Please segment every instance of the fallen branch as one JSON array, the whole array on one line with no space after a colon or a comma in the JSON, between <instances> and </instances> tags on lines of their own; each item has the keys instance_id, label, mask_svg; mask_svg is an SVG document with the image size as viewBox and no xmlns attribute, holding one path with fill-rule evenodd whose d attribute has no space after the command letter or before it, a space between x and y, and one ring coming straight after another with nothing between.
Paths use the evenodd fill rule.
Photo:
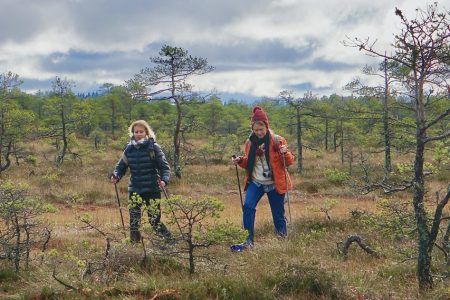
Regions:
<instances>
[{"instance_id":1,"label":"fallen branch","mask_svg":"<svg viewBox=\"0 0 450 300\"><path fill-rule=\"evenodd\" d=\"M348 252L348 250L351 244L355 242L366 252L375 257L379 258L379 254L374 250L368 246L364 243L362 241L361 237L358 235L349 235L345 241L343 242L338 242L337 245L338 252L341 253L346 257Z\"/></svg>"},{"instance_id":2,"label":"fallen branch","mask_svg":"<svg viewBox=\"0 0 450 300\"><path fill-rule=\"evenodd\" d=\"M56 277L56 271L54 268L52 276L55 280L66 288L67 289L76 290L78 289L69 284Z\"/></svg>"}]
</instances>

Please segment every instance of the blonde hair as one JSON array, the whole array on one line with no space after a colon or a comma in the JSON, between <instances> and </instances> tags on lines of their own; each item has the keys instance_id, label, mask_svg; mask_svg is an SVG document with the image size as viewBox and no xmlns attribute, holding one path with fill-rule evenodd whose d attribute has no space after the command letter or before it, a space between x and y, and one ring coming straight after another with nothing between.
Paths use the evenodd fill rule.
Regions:
<instances>
[{"instance_id":1,"label":"blonde hair","mask_svg":"<svg viewBox=\"0 0 450 300\"><path fill-rule=\"evenodd\" d=\"M146 136L153 139L155 141L156 141L156 137L154 132L148 123L144 120L139 120L135 121L130 125L128 129L130 138L132 138L133 137L134 127L137 125L143 126L146 132Z\"/></svg>"}]
</instances>

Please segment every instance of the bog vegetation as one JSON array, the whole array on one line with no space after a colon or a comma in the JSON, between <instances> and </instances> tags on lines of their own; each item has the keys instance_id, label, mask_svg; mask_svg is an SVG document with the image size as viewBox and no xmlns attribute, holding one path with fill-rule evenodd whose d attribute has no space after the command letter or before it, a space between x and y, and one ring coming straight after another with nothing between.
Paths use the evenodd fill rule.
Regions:
<instances>
[{"instance_id":1,"label":"bog vegetation","mask_svg":"<svg viewBox=\"0 0 450 300\"><path fill-rule=\"evenodd\" d=\"M380 66L364 68L364 73L381 77L380 86L366 86L361 78L347 85L353 96L328 95L318 99L312 91L302 96L281 90L278 97L259 101L269 117L272 130L286 138L298 161L290 168L295 189L290 193L292 221L288 226L288 239L278 241L273 235L267 203L263 203L257 213L257 241L254 250L231 254L229 245L242 239L240 202L237 175L230 161L231 155L239 153L250 131L249 118L252 105L234 99L224 104L218 96L203 97L193 94L186 80L213 71L206 60L193 57L184 49L165 45L152 61L154 68L145 68L124 86L103 85L96 95L74 95L70 80L57 78L51 91L32 95L21 92L19 75L9 72L0 74L0 298L36 299L330 299L448 299L450 295L450 216L449 201L450 163L449 14L433 5L418 13L416 19L407 19L400 10L396 11L405 29L395 37L396 53L389 57L367 40L349 40L346 44L380 57ZM167 245L151 232L149 224L144 224L142 244L129 244L127 229L121 223L118 200L127 226L127 188L124 180L119 184L118 197L108 178L128 139L127 126L136 119L145 119L152 127L175 172L166 197L162 198L163 217L174 234L173 244ZM179 74L170 83L158 81L168 74Z\"/></svg>"}]
</instances>

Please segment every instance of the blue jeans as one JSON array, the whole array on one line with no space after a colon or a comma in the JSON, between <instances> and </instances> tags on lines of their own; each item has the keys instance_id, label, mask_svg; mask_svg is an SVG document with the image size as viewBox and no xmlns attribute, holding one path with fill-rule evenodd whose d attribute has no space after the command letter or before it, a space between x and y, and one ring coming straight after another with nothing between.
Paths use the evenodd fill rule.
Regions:
<instances>
[{"instance_id":1,"label":"blue jeans","mask_svg":"<svg viewBox=\"0 0 450 300\"><path fill-rule=\"evenodd\" d=\"M243 220L244 228L248 233L247 240L253 242L254 232L254 226L256 210L256 207L259 201L266 192L269 202L271 208L272 216L276 234L281 237L286 236L286 224L284 204L284 194L278 194L276 190L270 186L266 186L253 182L249 182L247 186L243 208Z\"/></svg>"}]
</instances>

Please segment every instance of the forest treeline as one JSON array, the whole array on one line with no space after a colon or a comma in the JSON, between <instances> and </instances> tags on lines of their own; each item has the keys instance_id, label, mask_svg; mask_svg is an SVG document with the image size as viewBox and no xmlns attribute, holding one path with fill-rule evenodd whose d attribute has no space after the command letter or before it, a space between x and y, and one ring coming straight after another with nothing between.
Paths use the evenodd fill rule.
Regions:
<instances>
[{"instance_id":1,"label":"forest treeline","mask_svg":"<svg viewBox=\"0 0 450 300\"><path fill-rule=\"evenodd\" d=\"M94 150L114 144L120 148L127 142L127 128L134 119L145 119L156 132L158 142L162 144L169 154L173 151L171 143L176 119L176 107L168 100L146 101L135 101L123 86L104 85L100 88L101 94L95 97L78 97L70 89L70 82L63 80L55 80L55 89L46 93L30 94L20 91L20 78L10 72L0 76L2 83L0 110L1 140L2 148L1 171L5 170L14 162L18 164L29 155L23 146L28 140L45 139L59 151L55 159L56 164L63 163L64 155L61 149L75 155L83 155L77 152L78 139L89 140ZM297 154L299 147L317 151L332 151L341 153L341 161L350 163L358 153L373 153L384 150L386 134L383 124L383 101L377 96L341 96L335 94L319 98L309 93L297 98L289 94L298 106L291 105L286 99L286 91L280 97L263 99L256 104L263 106L270 116L270 126L276 132L289 138L291 149ZM232 99L225 103L217 96L211 96L206 99L193 97L182 107L183 121L181 129L183 164L204 159L204 163L221 162L239 151L250 131L248 124L251 109L254 104ZM389 143L395 151L403 153L414 151L414 121L413 104L408 98L391 96L388 100ZM428 114L438 114L449 107L449 99L444 95L437 95L427 100L433 104ZM448 156L448 143L437 142L430 149L439 166Z\"/></svg>"},{"instance_id":2,"label":"forest treeline","mask_svg":"<svg viewBox=\"0 0 450 300\"><path fill-rule=\"evenodd\" d=\"M51 139L57 151L54 161L57 166L62 164L68 152L75 156L82 155L76 152L76 141L79 137L90 139L95 149L106 143L108 139L124 144L126 140L126 128L133 120L144 119L153 127L172 164L176 176L181 177L183 165L194 159L221 160L238 152L249 131L248 120L252 104L237 100L221 101L220 95L201 96L193 92L190 79L213 71L206 58L192 56L183 48L164 45L156 56L150 58L151 66L144 68L121 86L105 83L90 97L73 94L74 83L68 79L56 77L48 92L31 95L20 91L21 82L19 75L12 72L0 73L0 173L8 168L14 159L17 163L24 157L20 145L22 139ZM300 96L289 90L274 91L278 96L261 100L259 104L269 113L272 127L276 132L289 138L290 144L297 157L297 171L303 173L303 153L305 148L320 151L340 151L342 163L349 161L350 174L355 155L380 151L384 152L384 175L392 171L391 151L407 152L412 151L423 156L425 150L435 152L439 165L448 152L450 92L448 81L449 72L448 13L436 4L419 11L415 19L407 20L399 9L395 11L405 28L393 39L396 52L388 56L385 51L375 49L369 39L349 39L343 44L379 58L378 66L366 66L344 88L352 96L331 95L318 98L311 90ZM419 158L417 166L423 165L423 159ZM414 170L422 174L421 166ZM203 141L195 144L194 139Z\"/></svg>"}]
</instances>

